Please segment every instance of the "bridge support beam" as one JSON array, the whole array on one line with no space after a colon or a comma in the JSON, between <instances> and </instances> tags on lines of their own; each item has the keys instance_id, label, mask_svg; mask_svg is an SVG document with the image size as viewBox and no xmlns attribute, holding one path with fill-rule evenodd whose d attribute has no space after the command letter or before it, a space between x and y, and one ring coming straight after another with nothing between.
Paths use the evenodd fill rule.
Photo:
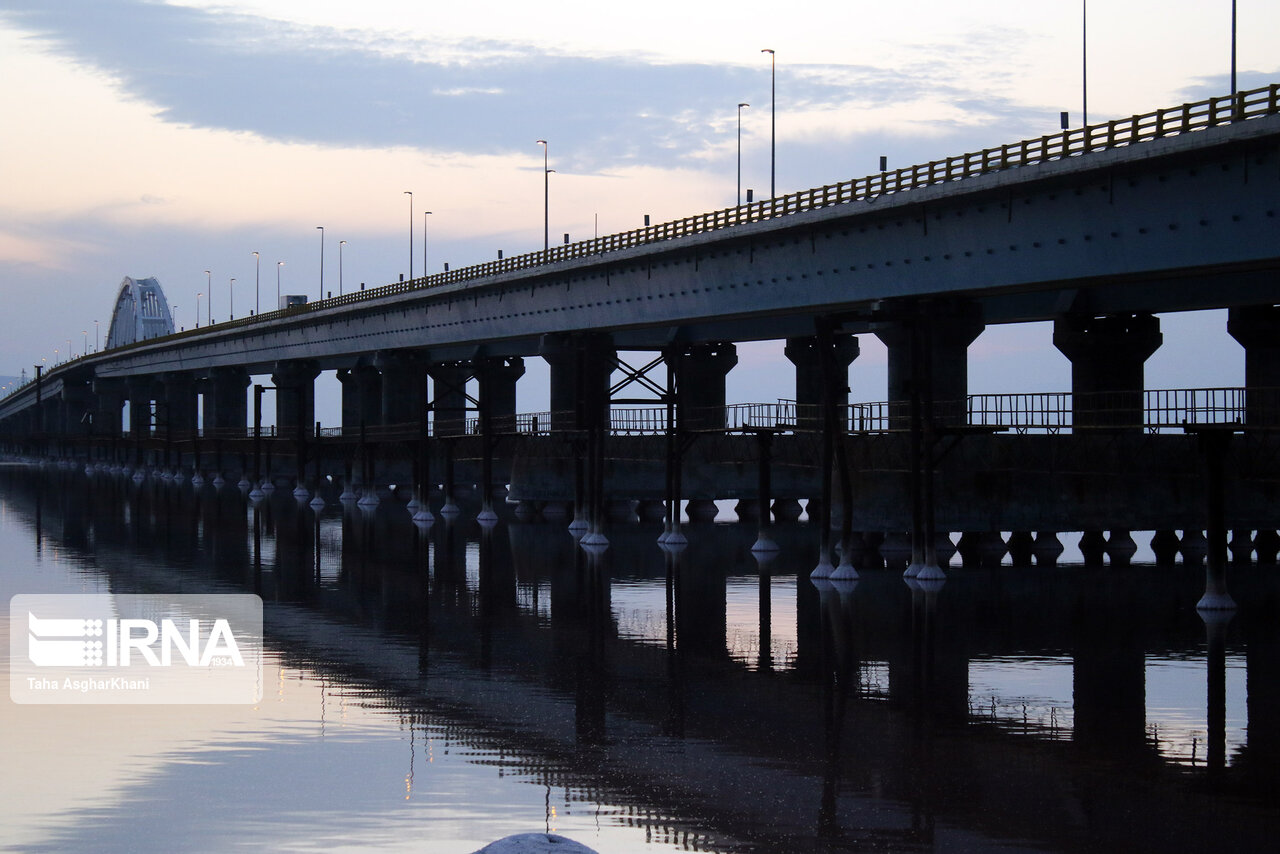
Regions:
<instances>
[{"instance_id":1,"label":"bridge support beam","mask_svg":"<svg viewBox=\"0 0 1280 854\"><path fill-rule=\"evenodd\" d=\"M218 367L210 370L206 383L204 400L203 427L206 436L222 434L245 436L248 420L247 397L246 390L251 380L246 369L238 367Z\"/></svg>"},{"instance_id":2,"label":"bridge support beam","mask_svg":"<svg viewBox=\"0 0 1280 854\"><path fill-rule=\"evenodd\" d=\"M1144 363L1163 342L1158 319L1148 313L1099 317L1068 316L1054 321L1053 343L1072 363L1072 424L1077 427L1104 427L1140 429L1144 422Z\"/></svg>"},{"instance_id":3,"label":"bridge support beam","mask_svg":"<svg viewBox=\"0 0 1280 854\"><path fill-rule=\"evenodd\" d=\"M409 351L393 351L378 354L376 361L377 367L381 372L381 402L380 423L387 425L409 425L417 422L421 414L423 386L423 376L427 369L426 362L422 354Z\"/></svg>"},{"instance_id":4,"label":"bridge support beam","mask_svg":"<svg viewBox=\"0 0 1280 854\"><path fill-rule=\"evenodd\" d=\"M90 383L88 379L78 380L67 378L63 382L60 406L62 413L59 426L60 431L67 437L86 436L89 431L85 416L92 408L92 395Z\"/></svg>"},{"instance_id":5,"label":"bridge support beam","mask_svg":"<svg viewBox=\"0 0 1280 854\"><path fill-rule=\"evenodd\" d=\"M173 372L164 374L161 380L163 406L159 408L157 421L158 429L164 433L166 439L190 436L196 432L198 421L198 401L195 378L192 374L184 372Z\"/></svg>"},{"instance_id":6,"label":"bridge support beam","mask_svg":"<svg viewBox=\"0 0 1280 854\"><path fill-rule=\"evenodd\" d=\"M299 434L310 435L315 420L314 393L314 381L319 373L318 365L309 360L277 362L272 378L276 388L277 433L283 437L289 437Z\"/></svg>"},{"instance_id":7,"label":"bridge support beam","mask_svg":"<svg viewBox=\"0 0 1280 854\"><path fill-rule=\"evenodd\" d=\"M94 435L106 438L118 438L122 432L122 408L127 395L127 387L123 381L95 378L92 388L97 400L94 424Z\"/></svg>"},{"instance_id":8,"label":"bridge support beam","mask_svg":"<svg viewBox=\"0 0 1280 854\"><path fill-rule=\"evenodd\" d=\"M372 365L358 364L354 368L338 370L337 377L342 385L342 429L345 434L357 434L362 426L374 426L382 423L382 374Z\"/></svg>"},{"instance_id":9,"label":"bridge support beam","mask_svg":"<svg viewBox=\"0 0 1280 854\"><path fill-rule=\"evenodd\" d=\"M796 425L798 429L819 430L823 424L820 408L823 399L823 382L817 336L787 338L784 353L795 367L796 385L795 399L797 404ZM846 334L833 335L832 367L838 372L843 371L844 382L837 376L832 387L833 392L836 396L834 404L842 409L847 407L849 395L848 368L859 355L860 349L857 337ZM838 391L842 386L844 391L842 396Z\"/></svg>"},{"instance_id":10,"label":"bridge support beam","mask_svg":"<svg viewBox=\"0 0 1280 854\"><path fill-rule=\"evenodd\" d=\"M478 362L477 367L481 405L486 408L492 432L496 434L514 432L516 428L516 401L517 381L525 374L525 366L522 357L487 358Z\"/></svg>"},{"instance_id":11,"label":"bridge support beam","mask_svg":"<svg viewBox=\"0 0 1280 854\"><path fill-rule=\"evenodd\" d=\"M680 408L682 430L723 430L726 426L726 400L725 381L728 373L737 363L736 346L730 342L696 344L689 347L678 362L677 404Z\"/></svg>"},{"instance_id":12,"label":"bridge support beam","mask_svg":"<svg viewBox=\"0 0 1280 854\"><path fill-rule=\"evenodd\" d=\"M525 370L522 357L506 358L485 358L475 361L475 372L479 388L479 420L483 443L481 485L483 509L491 513L495 484L508 482L509 471L505 471L496 479L494 469L494 450L498 434L514 432L516 427L516 383Z\"/></svg>"},{"instance_id":13,"label":"bridge support beam","mask_svg":"<svg viewBox=\"0 0 1280 854\"><path fill-rule=\"evenodd\" d=\"M1255 426L1280 424L1280 306L1233 307L1229 309L1227 329L1230 335L1245 348L1246 423Z\"/></svg>"},{"instance_id":14,"label":"bridge support beam","mask_svg":"<svg viewBox=\"0 0 1280 854\"><path fill-rule=\"evenodd\" d=\"M985 329L977 306L967 303L942 303L922 302L908 308L905 317L876 324L873 331L888 348L888 396L890 403L890 428L907 430L911 425L910 402L915 394L922 401L930 401L934 424L963 424L967 422L967 348ZM912 334L919 335L919 358L913 357Z\"/></svg>"},{"instance_id":15,"label":"bridge support beam","mask_svg":"<svg viewBox=\"0 0 1280 854\"><path fill-rule=\"evenodd\" d=\"M550 366L550 389L551 429L557 431L581 429L583 419L592 420L584 408L599 409L598 415L608 423L610 381L616 361L616 352L608 336L595 334L579 335L550 334L542 336L538 353Z\"/></svg>"}]
</instances>

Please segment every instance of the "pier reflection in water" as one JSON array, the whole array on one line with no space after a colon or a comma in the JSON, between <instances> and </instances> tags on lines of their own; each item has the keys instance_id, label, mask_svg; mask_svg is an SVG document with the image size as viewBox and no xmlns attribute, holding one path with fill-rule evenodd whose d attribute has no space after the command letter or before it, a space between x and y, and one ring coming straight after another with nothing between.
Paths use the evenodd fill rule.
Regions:
<instances>
[{"instance_id":1,"label":"pier reflection in water","mask_svg":"<svg viewBox=\"0 0 1280 854\"><path fill-rule=\"evenodd\" d=\"M550 829L607 852L682 850L728 851L1070 849L1189 850L1262 849L1280 826L1277 804L1280 649L1276 568L1236 565L1229 580L1240 611L1205 622L1194 609L1205 585L1201 566L956 569L945 584L904 583L897 569L865 570L857 583L809 582L817 541L805 522L778 526L780 553L761 566L751 554L754 525L690 525L688 548L676 553L656 547L657 526L616 524L602 555L580 549L561 522L504 520L486 529L466 520L417 527L393 495L373 509L332 505L317 512L282 492L255 504L237 490L15 467L0 470L0 536L6 593L256 591L264 597L269 654L264 700L256 708L7 706L0 740L7 762L0 840L23 850L220 850L239 844L262 848L469 851L508 833Z\"/></svg>"}]
</instances>

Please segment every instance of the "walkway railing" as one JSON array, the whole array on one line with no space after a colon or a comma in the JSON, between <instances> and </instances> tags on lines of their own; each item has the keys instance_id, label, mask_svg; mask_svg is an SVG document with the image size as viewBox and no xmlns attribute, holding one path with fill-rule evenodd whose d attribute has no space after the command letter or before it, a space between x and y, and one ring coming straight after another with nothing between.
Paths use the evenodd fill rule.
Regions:
<instances>
[{"instance_id":1,"label":"walkway railing","mask_svg":"<svg viewBox=\"0 0 1280 854\"><path fill-rule=\"evenodd\" d=\"M1090 154L1280 113L1280 83L1265 87L1163 109L894 170L650 226L354 292L298 306L216 324L221 331L402 293L437 288L568 260L587 257L839 205L868 201L883 196L1010 169ZM203 330L193 329L156 339L120 346L116 351L199 335Z\"/></svg>"},{"instance_id":2,"label":"walkway railing","mask_svg":"<svg viewBox=\"0 0 1280 854\"><path fill-rule=\"evenodd\" d=\"M998 428L1020 434L1125 428L1150 432L1181 432L1189 425L1246 424L1247 393L1243 387L1163 389L1090 395L1084 402L1069 392L990 394L971 395L963 402L934 402L931 411L936 424L944 428L964 426ZM741 432L764 428L785 433L817 432L823 427L820 406L781 399L771 403L730 404L722 408L697 408L684 412L685 429L716 432ZM857 435L909 429L909 405L904 401L850 403L844 408L845 430ZM667 409L663 405L614 407L610 411L610 433L619 436L660 435L667 431ZM495 418L495 431L528 435L552 435L552 424L573 423L575 413L547 411ZM370 441L412 441L420 435L419 424L410 422L349 429L326 427L319 431L320 438L364 439ZM1280 425L1280 389L1255 389L1255 405L1249 416L1269 425ZM242 430L198 431L197 437L233 439L254 438L252 429ZM275 426L263 426L261 437L294 440L294 431L279 432ZM463 421L466 436L480 434L479 418L472 416ZM163 426L149 436L156 439L166 438ZM435 422L431 422L428 435L435 435ZM723 412L723 427L715 420ZM1267 404L1263 412L1257 403Z\"/></svg>"}]
</instances>

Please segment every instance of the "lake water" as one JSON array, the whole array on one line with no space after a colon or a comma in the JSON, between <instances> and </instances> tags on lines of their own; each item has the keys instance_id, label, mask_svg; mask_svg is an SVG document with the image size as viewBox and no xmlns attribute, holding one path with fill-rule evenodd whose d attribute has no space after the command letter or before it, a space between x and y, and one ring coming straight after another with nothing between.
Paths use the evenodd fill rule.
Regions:
<instances>
[{"instance_id":1,"label":"lake water","mask_svg":"<svg viewBox=\"0 0 1280 854\"><path fill-rule=\"evenodd\" d=\"M1205 622L1195 611L1205 572L1196 566L954 568L939 590L905 584L898 568L869 569L854 587L812 584L816 534L805 522L779 527L781 554L762 570L749 551L757 532L748 524L690 525L688 550L674 556L655 545L660 528L638 523L613 525L603 556L585 555L561 523L503 521L486 531L467 519L420 531L394 498L370 512L333 505L317 514L282 492L255 508L239 491L9 465L0 469L0 592L20 593L258 593L264 601L266 648L262 699L257 705L20 705L5 701L0 726L0 848L17 851L425 851L464 854L513 832L554 831L603 852L1016 851L1205 851L1270 849L1280 828L1280 577L1275 567L1233 566L1228 580L1240 608L1229 620Z\"/></svg>"}]
</instances>

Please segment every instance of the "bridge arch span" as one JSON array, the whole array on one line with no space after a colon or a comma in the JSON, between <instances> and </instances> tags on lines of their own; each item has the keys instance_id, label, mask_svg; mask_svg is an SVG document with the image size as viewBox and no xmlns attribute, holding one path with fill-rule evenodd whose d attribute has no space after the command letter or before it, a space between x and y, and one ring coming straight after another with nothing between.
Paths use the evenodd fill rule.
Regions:
<instances>
[{"instance_id":1,"label":"bridge arch span","mask_svg":"<svg viewBox=\"0 0 1280 854\"><path fill-rule=\"evenodd\" d=\"M113 309L106 344L108 349L170 334L175 331L172 313L160 283L154 278L135 279L127 276L122 281Z\"/></svg>"}]
</instances>

